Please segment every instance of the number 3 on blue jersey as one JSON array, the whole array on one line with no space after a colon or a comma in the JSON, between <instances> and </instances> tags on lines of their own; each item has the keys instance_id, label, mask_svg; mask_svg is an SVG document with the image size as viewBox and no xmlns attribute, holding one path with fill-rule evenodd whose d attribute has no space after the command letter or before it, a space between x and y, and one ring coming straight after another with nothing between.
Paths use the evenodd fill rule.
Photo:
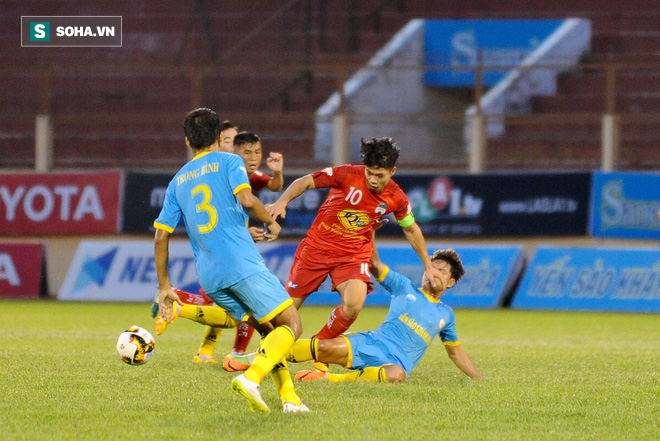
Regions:
<instances>
[{"instance_id":1,"label":"number 3 on blue jersey","mask_svg":"<svg viewBox=\"0 0 660 441\"><path fill-rule=\"evenodd\" d=\"M206 224L197 224L198 233L203 234L210 232L216 227L218 220L217 210L210 203L212 196L210 188L207 184L200 184L192 189L191 193L194 198L198 193L202 193L203 199L201 203L196 205L196 209L198 213L203 212L207 213L210 221Z\"/></svg>"}]
</instances>

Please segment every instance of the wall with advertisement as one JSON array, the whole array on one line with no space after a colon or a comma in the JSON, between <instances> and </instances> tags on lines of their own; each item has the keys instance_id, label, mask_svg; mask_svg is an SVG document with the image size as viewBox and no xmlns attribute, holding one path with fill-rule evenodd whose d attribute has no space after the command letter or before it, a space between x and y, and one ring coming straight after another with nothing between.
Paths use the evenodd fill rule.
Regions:
<instances>
[{"instance_id":1,"label":"wall with advertisement","mask_svg":"<svg viewBox=\"0 0 660 441\"><path fill-rule=\"evenodd\" d=\"M156 293L157 283L152 241L85 241L81 242L58 297L62 300L81 300L147 302L152 301ZM523 259L522 247L454 247L461 257L467 273L458 285L447 293L446 301L452 306L461 307L490 308L501 306L522 269ZM170 275L173 285L188 292L197 293L199 289L194 266L194 258L189 242L176 240L170 243ZM415 252L408 246L379 245L383 261L388 263L392 269L405 275L417 283L421 283L423 268ZM282 284L286 283L297 247L297 243L259 243L257 246L267 266L278 278ZM316 293L307 300L305 304L337 304L340 300L336 293L332 293L328 279ZM388 305L391 297L376 283L374 292L368 296L367 305ZM433 248L429 247L429 253L440 246Z\"/></svg>"},{"instance_id":2,"label":"wall with advertisement","mask_svg":"<svg viewBox=\"0 0 660 441\"><path fill-rule=\"evenodd\" d=\"M591 183L589 173L530 173L526 174L490 174L472 175L462 174L440 175L395 175L396 181L408 196L417 222L426 236L477 237L488 237L581 236L586 235ZM379 230L379 235L402 235L395 222L390 222Z\"/></svg>"},{"instance_id":3,"label":"wall with advertisement","mask_svg":"<svg viewBox=\"0 0 660 441\"><path fill-rule=\"evenodd\" d=\"M39 242L23 242L21 243L0 243L0 298L37 298L47 293L46 278L44 264L44 245Z\"/></svg>"},{"instance_id":4,"label":"wall with advertisement","mask_svg":"<svg viewBox=\"0 0 660 441\"><path fill-rule=\"evenodd\" d=\"M647 239L660 239L660 173L624 172L593 172L593 207L590 220L591 227L590 233L596 237Z\"/></svg>"},{"instance_id":5,"label":"wall with advertisement","mask_svg":"<svg viewBox=\"0 0 660 441\"><path fill-rule=\"evenodd\" d=\"M58 296L59 300L83 300L141 302L153 301L158 287L153 248L153 241L148 240L138 241L127 241L115 240L109 241L87 240L80 243ZM170 245L170 275L173 286L191 292L197 292L199 288L196 276L194 258L189 242L185 240L171 240Z\"/></svg>"},{"instance_id":6,"label":"wall with advertisement","mask_svg":"<svg viewBox=\"0 0 660 441\"><path fill-rule=\"evenodd\" d=\"M90 173L21 173L0 175L0 230L2 234L23 235L81 235L115 233L119 231L121 183L121 172L117 171Z\"/></svg>"},{"instance_id":7,"label":"wall with advertisement","mask_svg":"<svg viewBox=\"0 0 660 441\"><path fill-rule=\"evenodd\" d=\"M561 248L541 247L537 251L522 279L511 304L511 308L524 309L575 310L645 312L660 312L660 249L613 249Z\"/></svg>"},{"instance_id":8,"label":"wall with advertisement","mask_svg":"<svg viewBox=\"0 0 660 441\"><path fill-rule=\"evenodd\" d=\"M591 184L590 173L530 173L526 174L507 174L395 175L395 180L409 197L417 221L426 236L442 237L561 236L586 236ZM127 194L124 199L124 219L122 231L126 233L153 233L153 221L161 210L165 189L172 176L163 175L128 173L126 177ZM300 237L305 235L327 195L328 189L309 190L290 203L287 209L287 217L279 220L282 227L281 237ZM381 235L402 237L401 229L393 221L378 231ZM274 203L281 193L262 190L256 193L264 204ZM300 176L285 176L285 188L294 180ZM184 232L182 225L177 231Z\"/></svg>"},{"instance_id":9,"label":"wall with advertisement","mask_svg":"<svg viewBox=\"0 0 660 441\"><path fill-rule=\"evenodd\" d=\"M128 172L125 176L125 185L126 193L123 199L123 217L122 232L131 234L154 233L153 222L158 216L162 208L164 198L167 186L175 174L161 173L142 173ZM185 233L185 227L181 225L174 231L177 233Z\"/></svg>"}]
</instances>

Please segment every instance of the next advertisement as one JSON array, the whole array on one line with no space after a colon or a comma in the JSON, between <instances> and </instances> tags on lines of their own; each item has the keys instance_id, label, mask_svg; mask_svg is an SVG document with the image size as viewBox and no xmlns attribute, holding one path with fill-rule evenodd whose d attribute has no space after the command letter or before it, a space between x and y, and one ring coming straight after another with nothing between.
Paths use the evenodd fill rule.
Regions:
<instances>
[{"instance_id":1,"label":"next advertisement","mask_svg":"<svg viewBox=\"0 0 660 441\"><path fill-rule=\"evenodd\" d=\"M611 249L563 248L541 247L537 251L524 276L511 303L512 308L529 309L603 311L640 312L660 312L660 249Z\"/></svg>"}]
</instances>

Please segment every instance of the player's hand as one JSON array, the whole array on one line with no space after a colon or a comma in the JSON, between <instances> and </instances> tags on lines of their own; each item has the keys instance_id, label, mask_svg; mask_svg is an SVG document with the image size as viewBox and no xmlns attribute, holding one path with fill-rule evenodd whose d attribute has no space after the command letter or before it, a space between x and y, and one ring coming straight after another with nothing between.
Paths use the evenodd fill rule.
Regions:
<instances>
[{"instance_id":1,"label":"player's hand","mask_svg":"<svg viewBox=\"0 0 660 441\"><path fill-rule=\"evenodd\" d=\"M424 277L428 278L429 281L433 288L438 288L438 280L442 280L442 275L439 270L434 267L432 265L430 266L425 268Z\"/></svg>"},{"instance_id":2,"label":"player's hand","mask_svg":"<svg viewBox=\"0 0 660 441\"><path fill-rule=\"evenodd\" d=\"M179 296L174 292L171 286L165 288L161 288L158 301L160 314L165 321L169 323L173 321L174 317L173 304L175 301L181 303Z\"/></svg>"},{"instance_id":3,"label":"player's hand","mask_svg":"<svg viewBox=\"0 0 660 441\"><path fill-rule=\"evenodd\" d=\"M374 231L376 231L389 222L389 219L387 218L381 218L377 220L376 221L374 225Z\"/></svg>"},{"instance_id":4,"label":"player's hand","mask_svg":"<svg viewBox=\"0 0 660 441\"><path fill-rule=\"evenodd\" d=\"M286 205L282 204L278 204L278 202L273 203L275 204L264 205L267 211L274 220L275 220L279 217L284 218L282 219L286 218Z\"/></svg>"},{"instance_id":5,"label":"player's hand","mask_svg":"<svg viewBox=\"0 0 660 441\"><path fill-rule=\"evenodd\" d=\"M254 242L259 242L264 240L265 238L265 230L261 228L255 227L248 227L248 230Z\"/></svg>"},{"instance_id":6,"label":"player's hand","mask_svg":"<svg viewBox=\"0 0 660 441\"><path fill-rule=\"evenodd\" d=\"M266 160L266 164L269 169L274 172L282 172L283 168L283 154L276 152L271 152Z\"/></svg>"},{"instance_id":7,"label":"player's hand","mask_svg":"<svg viewBox=\"0 0 660 441\"><path fill-rule=\"evenodd\" d=\"M271 222L273 223L267 224L268 232L264 234L268 241L269 242L276 240L279 235L281 231L281 226L275 221Z\"/></svg>"}]
</instances>

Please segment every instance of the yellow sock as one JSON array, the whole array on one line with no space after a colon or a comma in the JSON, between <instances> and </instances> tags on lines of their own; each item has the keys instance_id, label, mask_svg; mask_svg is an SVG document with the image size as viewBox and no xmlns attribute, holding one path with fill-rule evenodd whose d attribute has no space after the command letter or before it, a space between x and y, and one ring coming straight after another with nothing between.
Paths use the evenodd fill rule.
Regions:
<instances>
[{"instance_id":1,"label":"yellow sock","mask_svg":"<svg viewBox=\"0 0 660 441\"><path fill-rule=\"evenodd\" d=\"M387 381L384 367L367 367L365 369L344 374L337 374L329 373L327 378L328 382L385 382Z\"/></svg>"},{"instance_id":2,"label":"yellow sock","mask_svg":"<svg viewBox=\"0 0 660 441\"><path fill-rule=\"evenodd\" d=\"M236 327L235 322L225 310L217 306L198 306L185 304L181 304L179 308L178 315L184 318L203 324L222 328L226 329Z\"/></svg>"},{"instance_id":3,"label":"yellow sock","mask_svg":"<svg viewBox=\"0 0 660 441\"><path fill-rule=\"evenodd\" d=\"M276 364L271 372L271 376L280 396L282 403L290 402L297 406L301 404L301 400L296 393L294 387L286 362L283 358L280 363Z\"/></svg>"},{"instance_id":4,"label":"yellow sock","mask_svg":"<svg viewBox=\"0 0 660 441\"><path fill-rule=\"evenodd\" d=\"M217 343L218 338L222 332L222 328L207 326L205 326L202 343L198 351L199 354L211 357L213 356L214 349Z\"/></svg>"},{"instance_id":5,"label":"yellow sock","mask_svg":"<svg viewBox=\"0 0 660 441\"><path fill-rule=\"evenodd\" d=\"M283 325L277 327L266 336L261 342L259 350L249 369L244 374L246 378L259 384L267 374L272 371L275 365L283 360L284 355L288 353L295 341L295 337L293 332L287 325Z\"/></svg>"},{"instance_id":6,"label":"yellow sock","mask_svg":"<svg viewBox=\"0 0 660 441\"><path fill-rule=\"evenodd\" d=\"M291 348L286 358L289 361L296 363L312 360L316 360L316 356L318 353L318 339L314 338L310 339L301 339L297 340Z\"/></svg>"}]
</instances>

